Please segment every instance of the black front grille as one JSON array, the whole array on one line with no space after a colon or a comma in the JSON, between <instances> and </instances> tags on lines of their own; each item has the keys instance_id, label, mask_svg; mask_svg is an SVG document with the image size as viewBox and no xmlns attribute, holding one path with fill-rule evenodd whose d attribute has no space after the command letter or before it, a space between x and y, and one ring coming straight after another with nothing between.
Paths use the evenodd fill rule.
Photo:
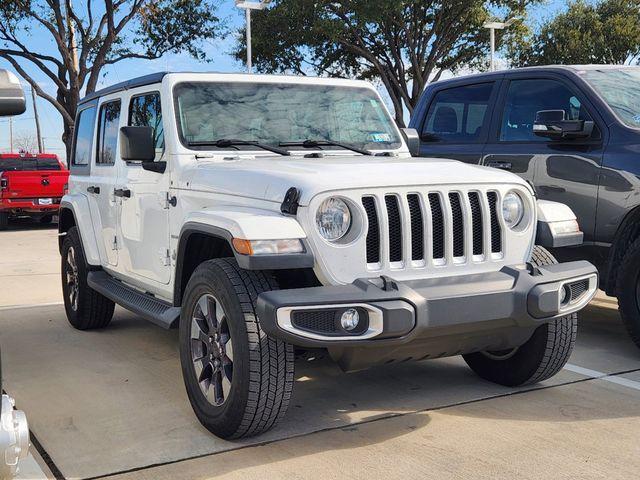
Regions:
<instances>
[{"instance_id":1,"label":"black front grille","mask_svg":"<svg viewBox=\"0 0 640 480\"><path fill-rule=\"evenodd\" d=\"M299 329L316 333L333 334L339 332L338 326L336 320L336 310L300 310L292 312L291 319L293 326Z\"/></svg>"},{"instance_id":2,"label":"black front grille","mask_svg":"<svg viewBox=\"0 0 640 480\"><path fill-rule=\"evenodd\" d=\"M453 192L449 194L449 200L451 205L453 237L453 257L460 257L464 256L464 222L462 209L459 194Z\"/></svg>"},{"instance_id":3,"label":"black front grille","mask_svg":"<svg viewBox=\"0 0 640 480\"><path fill-rule=\"evenodd\" d=\"M473 249L473 255L481 255L484 250L482 214L480 203L479 192L470 192L468 196L470 204L471 210Z\"/></svg>"},{"instance_id":4,"label":"black front grille","mask_svg":"<svg viewBox=\"0 0 640 480\"><path fill-rule=\"evenodd\" d=\"M365 209L368 221L368 229L366 239L366 259L367 263L380 263L380 234L378 216L376 210L375 199L372 197L363 197L362 201Z\"/></svg>"},{"instance_id":5,"label":"black front grille","mask_svg":"<svg viewBox=\"0 0 640 480\"><path fill-rule=\"evenodd\" d=\"M432 217L432 254L434 259L440 259L444 258L445 243L444 232L444 220L440 196L436 193L431 193L428 195Z\"/></svg>"},{"instance_id":6,"label":"black front grille","mask_svg":"<svg viewBox=\"0 0 640 480\"><path fill-rule=\"evenodd\" d=\"M491 253L498 253L502 251L502 240L501 229L500 224L498 218L497 204L498 196L496 192L488 192L487 197L489 204L491 224Z\"/></svg>"},{"instance_id":7,"label":"black front grille","mask_svg":"<svg viewBox=\"0 0 640 480\"><path fill-rule=\"evenodd\" d=\"M412 258L415 261L424 259L424 238L423 217L419 198L417 194L409 194L407 198L411 220L411 236Z\"/></svg>"},{"instance_id":8,"label":"black front grille","mask_svg":"<svg viewBox=\"0 0 640 480\"><path fill-rule=\"evenodd\" d=\"M579 299L584 293L588 291L589 287L589 279L584 279L579 281L568 284L570 292L570 301L572 302Z\"/></svg>"},{"instance_id":9,"label":"black front grille","mask_svg":"<svg viewBox=\"0 0 640 480\"><path fill-rule=\"evenodd\" d=\"M403 239L402 232L402 225L398 200L398 197L394 195L389 195L385 196L388 218L389 244L390 262L398 262L402 261L402 243Z\"/></svg>"}]
</instances>

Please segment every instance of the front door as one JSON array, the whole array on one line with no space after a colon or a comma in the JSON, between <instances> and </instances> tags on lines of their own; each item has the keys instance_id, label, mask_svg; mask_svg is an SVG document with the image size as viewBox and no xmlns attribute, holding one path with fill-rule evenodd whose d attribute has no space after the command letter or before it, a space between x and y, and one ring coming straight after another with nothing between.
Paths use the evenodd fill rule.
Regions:
<instances>
[{"instance_id":1,"label":"front door","mask_svg":"<svg viewBox=\"0 0 640 480\"><path fill-rule=\"evenodd\" d=\"M98 112L95 155L87 183L87 194L89 201L93 227L103 265L115 267L118 263L118 242L117 227L120 205L120 198L113 195L118 175L116 158L118 158L118 140L121 106L120 100L110 100L106 99L99 105Z\"/></svg>"},{"instance_id":2,"label":"front door","mask_svg":"<svg viewBox=\"0 0 640 480\"><path fill-rule=\"evenodd\" d=\"M483 145L486 139L490 114L490 107L496 87L496 82L484 82L452 87L435 92L419 130L421 141L420 156L453 159L469 163L479 164L481 160Z\"/></svg>"},{"instance_id":3,"label":"front door","mask_svg":"<svg viewBox=\"0 0 640 480\"><path fill-rule=\"evenodd\" d=\"M140 162L130 161L123 164L122 174L119 180L119 188L128 194L122 197L122 205L120 213L120 229L122 241L121 266L128 276L138 276L162 284L168 284L170 280L171 264L169 245L169 206L167 202L167 196L169 189L169 172L161 173L144 170ZM160 94L156 92L134 93L128 102L127 117L129 126L149 126L153 128L156 148L156 162L164 157L164 134Z\"/></svg>"},{"instance_id":4,"label":"front door","mask_svg":"<svg viewBox=\"0 0 640 480\"><path fill-rule=\"evenodd\" d=\"M593 241L594 234L600 166L603 152L602 132L597 123L590 139L556 141L533 134L533 124L538 110L564 110L566 119L595 120L590 113L593 110L575 86L561 78L516 78L506 81L503 87L501 108L494 116L495 129L485 147L483 158L483 164L514 172L534 184L538 198L564 203L572 208L585 235L585 241Z\"/></svg>"}]
</instances>

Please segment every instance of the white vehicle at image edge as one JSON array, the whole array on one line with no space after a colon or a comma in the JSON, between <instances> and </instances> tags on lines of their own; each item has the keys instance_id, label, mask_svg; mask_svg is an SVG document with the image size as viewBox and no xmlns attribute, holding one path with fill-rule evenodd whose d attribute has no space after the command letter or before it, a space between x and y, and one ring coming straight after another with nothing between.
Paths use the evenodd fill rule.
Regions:
<instances>
[{"instance_id":1,"label":"white vehicle at image edge","mask_svg":"<svg viewBox=\"0 0 640 480\"><path fill-rule=\"evenodd\" d=\"M78 107L68 195L62 199L59 224L63 295L68 319L76 329L106 328L117 303L162 327L179 329L180 357L187 394L200 423L219 437L236 438L264 433L286 414L294 382L294 349L326 349L346 372L401 361L460 355L484 379L510 386L540 382L559 372L569 357L576 337L577 313L597 291L597 270L587 261L558 264L543 247L579 244L583 238L571 209L561 204L536 201L532 188L517 175L455 161L411 157L416 145L415 131L397 129L374 87L365 82L331 79L198 73L159 73L125 82L85 97Z\"/></svg>"}]
</instances>

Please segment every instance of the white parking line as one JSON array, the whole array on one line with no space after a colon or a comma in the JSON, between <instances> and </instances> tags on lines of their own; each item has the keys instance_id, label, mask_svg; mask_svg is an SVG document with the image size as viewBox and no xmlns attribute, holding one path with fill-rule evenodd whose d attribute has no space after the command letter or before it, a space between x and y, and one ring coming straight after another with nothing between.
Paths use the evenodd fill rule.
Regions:
<instances>
[{"instance_id":1,"label":"white parking line","mask_svg":"<svg viewBox=\"0 0 640 480\"><path fill-rule=\"evenodd\" d=\"M52 303L32 304L22 304L14 305L0 306L0 311L10 310L23 309L43 307L54 306L64 305L64 302L50 302Z\"/></svg>"},{"instance_id":2,"label":"white parking line","mask_svg":"<svg viewBox=\"0 0 640 480\"><path fill-rule=\"evenodd\" d=\"M569 371L596 379L602 380L630 388L640 391L640 382L638 382L614 375L609 374L571 364L566 364L564 368Z\"/></svg>"}]
</instances>

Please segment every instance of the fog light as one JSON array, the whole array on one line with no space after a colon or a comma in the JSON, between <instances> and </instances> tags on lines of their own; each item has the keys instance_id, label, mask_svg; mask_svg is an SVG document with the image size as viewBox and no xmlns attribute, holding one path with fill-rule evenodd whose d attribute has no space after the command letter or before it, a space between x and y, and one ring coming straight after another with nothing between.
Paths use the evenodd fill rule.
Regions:
<instances>
[{"instance_id":1,"label":"fog light","mask_svg":"<svg viewBox=\"0 0 640 480\"><path fill-rule=\"evenodd\" d=\"M358 326L359 322L359 312L355 309L351 308L344 311L341 316L341 325L344 330L348 331L352 331Z\"/></svg>"},{"instance_id":2,"label":"fog light","mask_svg":"<svg viewBox=\"0 0 640 480\"><path fill-rule=\"evenodd\" d=\"M561 297L560 302L561 305L564 305L570 301L571 296L571 292L570 288L566 285L564 285L560 294Z\"/></svg>"}]
</instances>

